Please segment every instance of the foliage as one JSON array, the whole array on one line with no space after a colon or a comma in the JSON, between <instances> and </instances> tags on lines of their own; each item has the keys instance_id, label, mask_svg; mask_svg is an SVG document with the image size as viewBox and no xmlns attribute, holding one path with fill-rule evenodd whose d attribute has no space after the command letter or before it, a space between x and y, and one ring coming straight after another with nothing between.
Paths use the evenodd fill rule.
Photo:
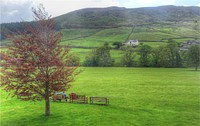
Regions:
<instances>
[{"instance_id":1,"label":"foliage","mask_svg":"<svg viewBox=\"0 0 200 126\"><path fill-rule=\"evenodd\" d=\"M160 45L154 46L153 45L152 50L149 54L149 67L173 67L175 68L192 66L191 63L188 62L188 51L180 51L178 46L175 44L176 47L173 47L175 52L173 53L175 54L173 60L174 66L171 65L170 59L171 53L169 48L167 45L169 44L164 44ZM94 60L90 60L92 56L95 56L92 54L95 54L95 49L89 48L73 48L70 50L70 54L71 54L78 57L77 60L80 58L80 65L83 66L97 66L97 64L92 64ZM122 46L120 50L112 49L110 51L111 58L115 60L115 61L113 65L118 67L121 66L125 66L127 65L123 65L125 61L123 58L126 52L126 50L125 46ZM134 59L132 65L133 66L141 66L139 63L139 54L134 52L137 52L138 48L139 47L135 48L134 49L133 55ZM152 45L147 42L145 44ZM87 60L87 64L86 62Z\"/></svg>"},{"instance_id":2,"label":"foliage","mask_svg":"<svg viewBox=\"0 0 200 126\"><path fill-rule=\"evenodd\" d=\"M178 48L176 43L174 42L169 42L167 45L163 46L156 47L152 48L148 45L144 44L140 44L140 45L136 50L138 51L138 55L140 56L138 60L139 62L139 66L144 67L178 67L182 67L183 62L180 53L179 48ZM129 55L126 55L126 58L123 57L124 59L125 60L121 62L124 63L128 58L133 59L129 52ZM132 62L133 64L133 61Z\"/></svg>"},{"instance_id":3,"label":"foliage","mask_svg":"<svg viewBox=\"0 0 200 126\"><path fill-rule=\"evenodd\" d=\"M154 67L163 67L162 60L163 60L162 56L163 50L164 52L164 47L162 46L160 46L156 48L153 48L151 54L152 54L152 58L151 61L152 59L151 63L152 61L151 65Z\"/></svg>"},{"instance_id":4,"label":"foliage","mask_svg":"<svg viewBox=\"0 0 200 126\"><path fill-rule=\"evenodd\" d=\"M148 45L144 45L146 44L142 45L142 44L139 46L138 53L140 56L139 60L140 64L140 66L144 67L148 67L150 64L150 55L152 48Z\"/></svg>"},{"instance_id":5,"label":"foliage","mask_svg":"<svg viewBox=\"0 0 200 126\"><path fill-rule=\"evenodd\" d=\"M124 55L122 57L121 61L123 66L128 67L133 67L134 65L134 57L135 59L134 51L132 47L127 47L125 50Z\"/></svg>"},{"instance_id":6,"label":"foliage","mask_svg":"<svg viewBox=\"0 0 200 126\"><path fill-rule=\"evenodd\" d=\"M98 58L94 55L96 54L96 49L93 49L91 53L87 56L85 57L84 66L98 66L97 59Z\"/></svg>"},{"instance_id":7,"label":"foliage","mask_svg":"<svg viewBox=\"0 0 200 126\"><path fill-rule=\"evenodd\" d=\"M50 115L50 104L49 97L53 95L57 91L65 91L70 88L70 84L73 80L74 75L76 75L75 71L78 66L72 67L66 66L71 57L69 54L69 48L64 49L59 45L62 35L54 30L54 21L50 18L45 10L41 4L37 9L33 9L34 16L38 24L34 26L26 26L26 31L19 34L21 35L9 35L9 39L12 40L12 46L9 48L7 53L1 54L3 60L2 65L2 70L1 79L2 77L1 85L4 90L8 91L14 95L19 96L23 100L38 100L45 99L45 115Z\"/></svg>"},{"instance_id":8,"label":"foliage","mask_svg":"<svg viewBox=\"0 0 200 126\"><path fill-rule=\"evenodd\" d=\"M200 46L198 45L193 45L189 48L188 53L188 60L191 65L194 66L196 71L197 71L197 70L200 65Z\"/></svg>"},{"instance_id":9,"label":"foliage","mask_svg":"<svg viewBox=\"0 0 200 126\"><path fill-rule=\"evenodd\" d=\"M93 50L90 55L91 56L87 56L84 64L87 66L94 66L105 67L109 67L113 65L114 61L111 57L110 53L110 49L111 49L109 45L107 43L103 46L102 47L98 47L98 48Z\"/></svg>"},{"instance_id":10,"label":"foliage","mask_svg":"<svg viewBox=\"0 0 200 126\"><path fill-rule=\"evenodd\" d=\"M122 47L122 42L114 42L113 44L115 47L115 49L120 49L121 45Z\"/></svg>"},{"instance_id":11,"label":"foliage","mask_svg":"<svg viewBox=\"0 0 200 126\"><path fill-rule=\"evenodd\" d=\"M182 60L180 55L179 50L176 43L174 42L170 42L163 48L161 56L162 60L162 65L165 67L181 67L182 65Z\"/></svg>"},{"instance_id":12,"label":"foliage","mask_svg":"<svg viewBox=\"0 0 200 126\"><path fill-rule=\"evenodd\" d=\"M67 63L67 66L76 67L74 66L79 66L80 64L80 58L76 56L72 55L69 59Z\"/></svg>"}]
</instances>

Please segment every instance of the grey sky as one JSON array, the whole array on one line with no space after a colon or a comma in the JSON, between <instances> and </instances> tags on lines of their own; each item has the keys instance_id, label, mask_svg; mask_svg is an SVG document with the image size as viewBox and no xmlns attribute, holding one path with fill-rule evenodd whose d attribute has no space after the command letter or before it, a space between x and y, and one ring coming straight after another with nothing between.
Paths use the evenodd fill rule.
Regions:
<instances>
[{"instance_id":1,"label":"grey sky","mask_svg":"<svg viewBox=\"0 0 200 126\"><path fill-rule=\"evenodd\" d=\"M53 17L67 13L78 9L90 7L102 7L117 6L130 8L147 7L166 5L190 6L200 6L200 0L0 0L1 15L0 22L0 23L11 22L18 22L23 20L28 21L32 20L32 16L31 7L34 7L40 3L44 3L43 4L46 9Z\"/></svg>"},{"instance_id":2,"label":"grey sky","mask_svg":"<svg viewBox=\"0 0 200 126\"><path fill-rule=\"evenodd\" d=\"M33 4L33 2L31 1L27 1L23 3L11 2L2 2L0 3L1 13L1 22L13 22L17 21L28 20L32 19L32 15L31 8Z\"/></svg>"}]
</instances>

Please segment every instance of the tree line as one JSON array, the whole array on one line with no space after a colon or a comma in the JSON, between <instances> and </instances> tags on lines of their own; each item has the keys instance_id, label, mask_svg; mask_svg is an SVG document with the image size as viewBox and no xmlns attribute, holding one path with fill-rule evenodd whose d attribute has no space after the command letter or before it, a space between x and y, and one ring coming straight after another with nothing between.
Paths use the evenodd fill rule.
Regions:
<instances>
[{"instance_id":1,"label":"tree line","mask_svg":"<svg viewBox=\"0 0 200 126\"><path fill-rule=\"evenodd\" d=\"M182 51L181 51L176 42L168 42L167 45L157 47L153 48L150 46L145 44L141 44L136 48L129 47L125 47L122 49L124 53L122 57L121 56L121 61L120 66L129 67L159 67L172 68L191 67L195 67L195 70L197 70L200 64L200 46L198 45L192 45L188 50ZM87 56L86 57L83 66L108 67L114 66L115 61L111 56L110 52L111 48L108 44L103 44L105 45L95 49L91 50L93 51Z\"/></svg>"},{"instance_id":2,"label":"tree line","mask_svg":"<svg viewBox=\"0 0 200 126\"><path fill-rule=\"evenodd\" d=\"M37 24L37 22L35 21L25 22L27 21L21 21L23 22L18 22L6 23L2 23L1 26L0 36L0 40L2 40L6 39L8 34L14 33L16 34L20 32L21 32L25 31L23 30L26 29L27 26L35 27ZM59 23L55 23L54 29L58 31L61 30L61 27Z\"/></svg>"}]
</instances>

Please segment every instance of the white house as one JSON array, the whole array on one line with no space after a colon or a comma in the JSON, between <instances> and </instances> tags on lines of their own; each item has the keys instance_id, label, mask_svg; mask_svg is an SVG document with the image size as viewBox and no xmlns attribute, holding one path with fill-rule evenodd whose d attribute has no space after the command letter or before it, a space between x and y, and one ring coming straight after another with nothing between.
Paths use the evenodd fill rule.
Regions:
<instances>
[{"instance_id":1,"label":"white house","mask_svg":"<svg viewBox=\"0 0 200 126\"><path fill-rule=\"evenodd\" d=\"M132 47L136 46L140 45L139 44L138 40L129 40L123 44L127 46L132 46Z\"/></svg>"}]
</instances>

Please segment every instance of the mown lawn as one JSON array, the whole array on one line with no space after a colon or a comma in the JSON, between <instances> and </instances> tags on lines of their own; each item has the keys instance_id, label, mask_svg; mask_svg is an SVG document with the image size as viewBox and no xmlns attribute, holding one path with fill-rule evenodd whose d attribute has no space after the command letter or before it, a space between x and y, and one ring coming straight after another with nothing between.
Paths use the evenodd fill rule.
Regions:
<instances>
[{"instance_id":1,"label":"mown lawn","mask_svg":"<svg viewBox=\"0 0 200 126\"><path fill-rule=\"evenodd\" d=\"M192 69L184 69L186 68L178 69L156 68L82 68L83 72L77 77L71 89L66 93L69 93L73 91L79 94L84 94L88 96L107 96L110 100L110 106L103 106L84 104L74 104L63 102L51 102L51 116L47 117L43 116L44 110L44 101L38 102L25 102L15 98L6 98L8 94L1 90L0 111L0 125L3 126L77 126L150 126L198 126L200 122L200 71L197 72Z\"/></svg>"}]
</instances>

